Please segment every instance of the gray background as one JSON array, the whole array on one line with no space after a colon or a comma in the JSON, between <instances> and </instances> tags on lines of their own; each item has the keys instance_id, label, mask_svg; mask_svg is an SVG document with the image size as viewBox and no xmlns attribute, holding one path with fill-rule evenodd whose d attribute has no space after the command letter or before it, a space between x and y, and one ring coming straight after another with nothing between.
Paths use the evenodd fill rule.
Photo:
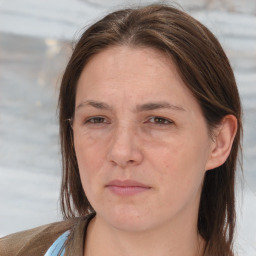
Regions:
<instances>
[{"instance_id":1,"label":"gray background","mask_svg":"<svg viewBox=\"0 0 256 256\"><path fill-rule=\"evenodd\" d=\"M93 1L65 0L46 0L42 1L28 0L0 0L0 237L21 230L26 229L61 219L58 202L61 173L56 105L60 78L71 51L71 44L80 34L83 27L95 21L109 11L127 5L151 3L154 1L137 1L97 0ZM255 133L256 123L256 0L210 0L177 1L184 9L211 29L221 42L224 47L234 69L244 109L244 186L241 190L241 182L238 181L238 225L236 243L236 247L240 255L256 256L256 137Z\"/></svg>"}]
</instances>

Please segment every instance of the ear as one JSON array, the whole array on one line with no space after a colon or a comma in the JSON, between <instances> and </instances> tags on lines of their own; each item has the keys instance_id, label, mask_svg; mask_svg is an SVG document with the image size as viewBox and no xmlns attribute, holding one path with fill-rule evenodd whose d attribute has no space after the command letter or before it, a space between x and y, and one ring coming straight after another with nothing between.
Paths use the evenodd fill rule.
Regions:
<instances>
[{"instance_id":1,"label":"ear","mask_svg":"<svg viewBox=\"0 0 256 256\"><path fill-rule=\"evenodd\" d=\"M206 170L208 170L216 168L220 166L225 162L229 155L232 147L233 141L235 137L237 130L237 120L235 116L233 115L226 115L221 121L221 122L216 129L215 127L214 134L214 139L212 142L211 148L208 160L206 164Z\"/></svg>"}]
</instances>

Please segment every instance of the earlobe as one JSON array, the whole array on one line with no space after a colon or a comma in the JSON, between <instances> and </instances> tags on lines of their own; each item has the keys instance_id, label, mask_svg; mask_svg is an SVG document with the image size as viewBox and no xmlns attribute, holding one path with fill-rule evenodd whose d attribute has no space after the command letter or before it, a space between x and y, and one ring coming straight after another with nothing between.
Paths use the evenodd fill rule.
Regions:
<instances>
[{"instance_id":1,"label":"earlobe","mask_svg":"<svg viewBox=\"0 0 256 256\"><path fill-rule=\"evenodd\" d=\"M233 115L226 115L222 120L220 124L216 129L215 134L215 138L212 144L209 157L207 162L206 165L206 170L208 170L216 168L220 166L225 162L229 155L231 150L232 146L237 130L237 120L235 116Z\"/></svg>"}]
</instances>

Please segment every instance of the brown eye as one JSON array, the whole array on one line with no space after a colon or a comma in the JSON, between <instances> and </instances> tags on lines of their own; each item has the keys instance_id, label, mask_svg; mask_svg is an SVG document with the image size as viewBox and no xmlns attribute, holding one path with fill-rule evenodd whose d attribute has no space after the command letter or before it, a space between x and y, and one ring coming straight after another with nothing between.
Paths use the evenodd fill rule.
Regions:
<instances>
[{"instance_id":1,"label":"brown eye","mask_svg":"<svg viewBox=\"0 0 256 256\"><path fill-rule=\"evenodd\" d=\"M159 117L151 117L149 120L149 122L162 125L168 125L173 123L173 122L165 118Z\"/></svg>"},{"instance_id":2,"label":"brown eye","mask_svg":"<svg viewBox=\"0 0 256 256\"><path fill-rule=\"evenodd\" d=\"M93 117L91 118L87 120L86 119L86 123L96 124L105 123L106 123L106 122L105 118L101 117Z\"/></svg>"}]
</instances>

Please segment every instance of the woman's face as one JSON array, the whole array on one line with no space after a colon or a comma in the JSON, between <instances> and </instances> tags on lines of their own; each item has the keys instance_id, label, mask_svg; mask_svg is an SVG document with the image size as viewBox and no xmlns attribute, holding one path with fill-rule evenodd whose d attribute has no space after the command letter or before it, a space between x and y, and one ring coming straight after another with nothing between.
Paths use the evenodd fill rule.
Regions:
<instances>
[{"instance_id":1,"label":"woman's face","mask_svg":"<svg viewBox=\"0 0 256 256\"><path fill-rule=\"evenodd\" d=\"M158 51L148 48L133 48L126 46L118 46L109 48L94 56L85 67L78 82L76 97L76 105L73 129L74 133L74 144L83 188L88 199L100 218L108 224L119 229L128 230L145 230L163 225L191 220L196 222L202 184L205 172L209 168L211 150L213 142L209 136L206 123L198 104L179 76L173 62Z\"/></svg>"}]
</instances>

